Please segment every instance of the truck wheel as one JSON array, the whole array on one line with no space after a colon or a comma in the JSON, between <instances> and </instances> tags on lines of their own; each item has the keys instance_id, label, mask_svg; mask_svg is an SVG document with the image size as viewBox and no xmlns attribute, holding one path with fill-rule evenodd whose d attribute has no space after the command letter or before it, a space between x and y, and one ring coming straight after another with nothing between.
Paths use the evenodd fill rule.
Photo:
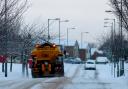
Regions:
<instances>
[{"instance_id":1,"label":"truck wheel","mask_svg":"<svg viewBox=\"0 0 128 89\"><path fill-rule=\"evenodd\" d=\"M32 79L33 78L37 78L36 74L32 71L34 70L31 70Z\"/></svg>"},{"instance_id":2,"label":"truck wheel","mask_svg":"<svg viewBox=\"0 0 128 89\"><path fill-rule=\"evenodd\" d=\"M54 65L54 64L51 64L51 73L54 74L55 72L54 68L55 70Z\"/></svg>"}]
</instances>

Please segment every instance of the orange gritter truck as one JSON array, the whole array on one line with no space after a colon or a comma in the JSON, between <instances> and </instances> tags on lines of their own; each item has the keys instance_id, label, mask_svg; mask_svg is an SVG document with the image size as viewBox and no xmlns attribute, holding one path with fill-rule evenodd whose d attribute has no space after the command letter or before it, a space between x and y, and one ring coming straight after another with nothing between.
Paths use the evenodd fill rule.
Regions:
<instances>
[{"instance_id":1,"label":"orange gritter truck","mask_svg":"<svg viewBox=\"0 0 128 89\"><path fill-rule=\"evenodd\" d=\"M31 54L32 60L31 73L33 78L37 78L48 77L59 76L57 77L64 76L64 71L63 56L63 52L61 50L61 46L57 45L54 44L49 42L46 42L42 44L36 44L35 48L32 50Z\"/></svg>"}]
</instances>

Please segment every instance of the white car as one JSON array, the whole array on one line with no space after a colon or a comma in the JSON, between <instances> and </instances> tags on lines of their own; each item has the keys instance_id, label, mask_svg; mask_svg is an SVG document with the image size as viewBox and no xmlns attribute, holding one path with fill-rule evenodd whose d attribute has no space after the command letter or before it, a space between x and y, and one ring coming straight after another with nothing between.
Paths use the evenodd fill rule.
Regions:
<instances>
[{"instance_id":1,"label":"white car","mask_svg":"<svg viewBox=\"0 0 128 89\"><path fill-rule=\"evenodd\" d=\"M87 60L85 64L85 69L88 70L88 69L91 70L96 70L96 64L95 60Z\"/></svg>"},{"instance_id":2,"label":"white car","mask_svg":"<svg viewBox=\"0 0 128 89\"><path fill-rule=\"evenodd\" d=\"M107 57L97 57L96 60L96 64L104 64L108 63L108 61Z\"/></svg>"}]
</instances>

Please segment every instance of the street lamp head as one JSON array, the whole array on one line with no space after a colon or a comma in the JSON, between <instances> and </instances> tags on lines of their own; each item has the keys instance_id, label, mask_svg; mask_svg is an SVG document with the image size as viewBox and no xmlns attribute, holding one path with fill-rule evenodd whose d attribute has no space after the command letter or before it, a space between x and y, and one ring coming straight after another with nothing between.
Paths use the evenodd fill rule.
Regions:
<instances>
[{"instance_id":1,"label":"street lamp head","mask_svg":"<svg viewBox=\"0 0 128 89\"><path fill-rule=\"evenodd\" d=\"M111 20L109 18L105 18L104 20Z\"/></svg>"},{"instance_id":2,"label":"street lamp head","mask_svg":"<svg viewBox=\"0 0 128 89\"><path fill-rule=\"evenodd\" d=\"M104 11L108 13L109 13L114 11L108 10Z\"/></svg>"},{"instance_id":3,"label":"street lamp head","mask_svg":"<svg viewBox=\"0 0 128 89\"><path fill-rule=\"evenodd\" d=\"M105 28L109 27L113 27L111 26L104 26Z\"/></svg>"},{"instance_id":4,"label":"street lamp head","mask_svg":"<svg viewBox=\"0 0 128 89\"><path fill-rule=\"evenodd\" d=\"M80 32L83 33L90 33L88 32Z\"/></svg>"},{"instance_id":5,"label":"street lamp head","mask_svg":"<svg viewBox=\"0 0 128 89\"><path fill-rule=\"evenodd\" d=\"M60 18L55 18L55 20L60 20Z\"/></svg>"},{"instance_id":6,"label":"street lamp head","mask_svg":"<svg viewBox=\"0 0 128 89\"><path fill-rule=\"evenodd\" d=\"M84 33L88 33L90 32L86 32Z\"/></svg>"},{"instance_id":7,"label":"street lamp head","mask_svg":"<svg viewBox=\"0 0 128 89\"><path fill-rule=\"evenodd\" d=\"M113 22L104 22L104 24L113 24Z\"/></svg>"},{"instance_id":8,"label":"street lamp head","mask_svg":"<svg viewBox=\"0 0 128 89\"><path fill-rule=\"evenodd\" d=\"M109 26L105 26L103 27L107 27Z\"/></svg>"},{"instance_id":9,"label":"street lamp head","mask_svg":"<svg viewBox=\"0 0 128 89\"><path fill-rule=\"evenodd\" d=\"M81 32L81 34L85 33L88 34L90 32Z\"/></svg>"},{"instance_id":10,"label":"street lamp head","mask_svg":"<svg viewBox=\"0 0 128 89\"><path fill-rule=\"evenodd\" d=\"M69 20L64 20L64 22L69 22Z\"/></svg>"},{"instance_id":11,"label":"street lamp head","mask_svg":"<svg viewBox=\"0 0 128 89\"><path fill-rule=\"evenodd\" d=\"M59 21L62 22L69 22L69 20L62 20L64 21Z\"/></svg>"},{"instance_id":12,"label":"street lamp head","mask_svg":"<svg viewBox=\"0 0 128 89\"><path fill-rule=\"evenodd\" d=\"M60 20L60 18L55 18L53 19L47 19L50 20Z\"/></svg>"},{"instance_id":13,"label":"street lamp head","mask_svg":"<svg viewBox=\"0 0 128 89\"><path fill-rule=\"evenodd\" d=\"M107 24L111 22L109 22L104 22L104 24Z\"/></svg>"},{"instance_id":14,"label":"street lamp head","mask_svg":"<svg viewBox=\"0 0 128 89\"><path fill-rule=\"evenodd\" d=\"M75 28L70 28L73 29L77 29Z\"/></svg>"},{"instance_id":15,"label":"street lamp head","mask_svg":"<svg viewBox=\"0 0 128 89\"><path fill-rule=\"evenodd\" d=\"M116 20L114 18L108 19L110 18L106 18L103 20Z\"/></svg>"},{"instance_id":16,"label":"street lamp head","mask_svg":"<svg viewBox=\"0 0 128 89\"><path fill-rule=\"evenodd\" d=\"M71 28L67 28L67 30L75 29L77 28L73 27Z\"/></svg>"}]
</instances>

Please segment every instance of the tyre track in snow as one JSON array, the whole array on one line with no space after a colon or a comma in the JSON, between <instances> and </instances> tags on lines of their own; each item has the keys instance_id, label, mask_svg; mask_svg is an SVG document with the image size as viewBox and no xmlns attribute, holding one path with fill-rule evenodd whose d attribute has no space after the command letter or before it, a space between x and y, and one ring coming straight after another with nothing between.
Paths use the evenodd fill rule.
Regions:
<instances>
[{"instance_id":1,"label":"tyre track in snow","mask_svg":"<svg viewBox=\"0 0 128 89\"><path fill-rule=\"evenodd\" d=\"M76 75L78 68L77 66L77 68L73 74L72 77L66 77L68 76L64 77L58 77L53 79L49 81L48 80L52 78L42 79L25 79L17 81L15 80L6 80L2 81L0 85L0 89L32 89L32 87L38 84L39 84L43 87L40 89L44 88L42 89L60 89L60 87L64 87L65 84L71 83L71 79Z\"/></svg>"},{"instance_id":2,"label":"tyre track in snow","mask_svg":"<svg viewBox=\"0 0 128 89\"><path fill-rule=\"evenodd\" d=\"M27 81L19 83L16 84L10 87L10 89L28 89L32 87L34 85L38 83L40 83L40 81L36 81L32 80L33 81Z\"/></svg>"},{"instance_id":3,"label":"tyre track in snow","mask_svg":"<svg viewBox=\"0 0 128 89\"><path fill-rule=\"evenodd\" d=\"M39 79L33 79L24 81L24 80L11 86L9 89L30 89L35 85L43 82L47 80L48 79L41 79L37 78Z\"/></svg>"},{"instance_id":4,"label":"tyre track in snow","mask_svg":"<svg viewBox=\"0 0 128 89\"><path fill-rule=\"evenodd\" d=\"M64 89L64 87L68 84L72 84L74 82L72 82L75 77L77 77L77 75L78 75L80 70L82 66L82 64L79 64L79 65L76 69L73 75L69 78L70 77L65 77L65 79L60 86L55 89Z\"/></svg>"},{"instance_id":5,"label":"tyre track in snow","mask_svg":"<svg viewBox=\"0 0 128 89\"><path fill-rule=\"evenodd\" d=\"M29 89L36 84L41 83L43 81L45 81L45 79L27 79L29 80L24 79L22 80L17 80L19 81L15 80L12 80L8 81L8 80L3 82L2 80L3 83L0 83L0 89Z\"/></svg>"},{"instance_id":6,"label":"tyre track in snow","mask_svg":"<svg viewBox=\"0 0 128 89\"><path fill-rule=\"evenodd\" d=\"M1 81L0 84L0 89L4 89L2 88L7 87L13 86L12 85L17 83L18 82L20 81L13 81L9 80L7 81Z\"/></svg>"},{"instance_id":7,"label":"tyre track in snow","mask_svg":"<svg viewBox=\"0 0 128 89\"><path fill-rule=\"evenodd\" d=\"M78 66L73 65L75 68L76 66L75 71L74 69L72 75L68 76L67 75L64 77L58 77L51 79L53 78L48 78L44 79L44 78L39 79L41 78L37 79L28 79L14 80L6 80L0 81L0 89L31 89L35 86L37 85L41 85L42 88L40 89L62 89L68 84L72 84L72 79L74 79L78 73L81 67L81 65L76 65ZM71 74L72 67L70 66L71 68L68 69L68 71L70 71ZM69 73L70 72L67 72L65 73Z\"/></svg>"},{"instance_id":8,"label":"tyre track in snow","mask_svg":"<svg viewBox=\"0 0 128 89\"><path fill-rule=\"evenodd\" d=\"M81 63L80 65L78 65L76 69L75 69L73 74L71 74L73 75L69 77L69 76L62 77L58 77L54 79L53 80L48 82L44 82L41 84L38 85L42 88L39 89L64 89L65 86L69 84L72 84L72 81L76 76L78 74L81 67ZM68 68L68 71L70 71L73 69L71 67L70 70ZM73 63L73 65L74 65L74 64Z\"/></svg>"},{"instance_id":9,"label":"tyre track in snow","mask_svg":"<svg viewBox=\"0 0 128 89\"><path fill-rule=\"evenodd\" d=\"M70 86L63 88L66 89L85 89L86 86L86 89L113 89L111 87L111 83L105 82L106 81L101 81L99 78L99 70L86 70L85 71L84 66L78 67L81 68L77 70L79 71L75 74L71 84L68 85ZM78 86L83 86L81 88ZM96 86L98 87L95 87Z\"/></svg>"},{"instance_id":10,"label":"tyre track in snow","mask_svg":"<svg viewBox=\"0 0 128 89\"><path fill-rule=\"evenodd\" d=\"M71 77L68 77L67 76L59 79L59 80L55 80L54 83L47 88L45 89L64 89L64 88L67 84L72 84L72 80L77 76L80 70L80 69L82 66L81 64L77 66L77 68L75 70L73 74ZM55 83L55 84L54 84ZM54 87L53 87L54 86Z\"/></svg>"},{"instance_id":11,"label":"tyre track in snow","mask_svg":"<svg viewBox=\"0 0 128 89\"><path fill-rule=\"evenodd\" d=\"M82 64L80 64L75 71L75 72L71 78L72 79L73 79L78 76L79 72L80 73L82 66L83 68Z\"/></svg>"}]
</instances>

